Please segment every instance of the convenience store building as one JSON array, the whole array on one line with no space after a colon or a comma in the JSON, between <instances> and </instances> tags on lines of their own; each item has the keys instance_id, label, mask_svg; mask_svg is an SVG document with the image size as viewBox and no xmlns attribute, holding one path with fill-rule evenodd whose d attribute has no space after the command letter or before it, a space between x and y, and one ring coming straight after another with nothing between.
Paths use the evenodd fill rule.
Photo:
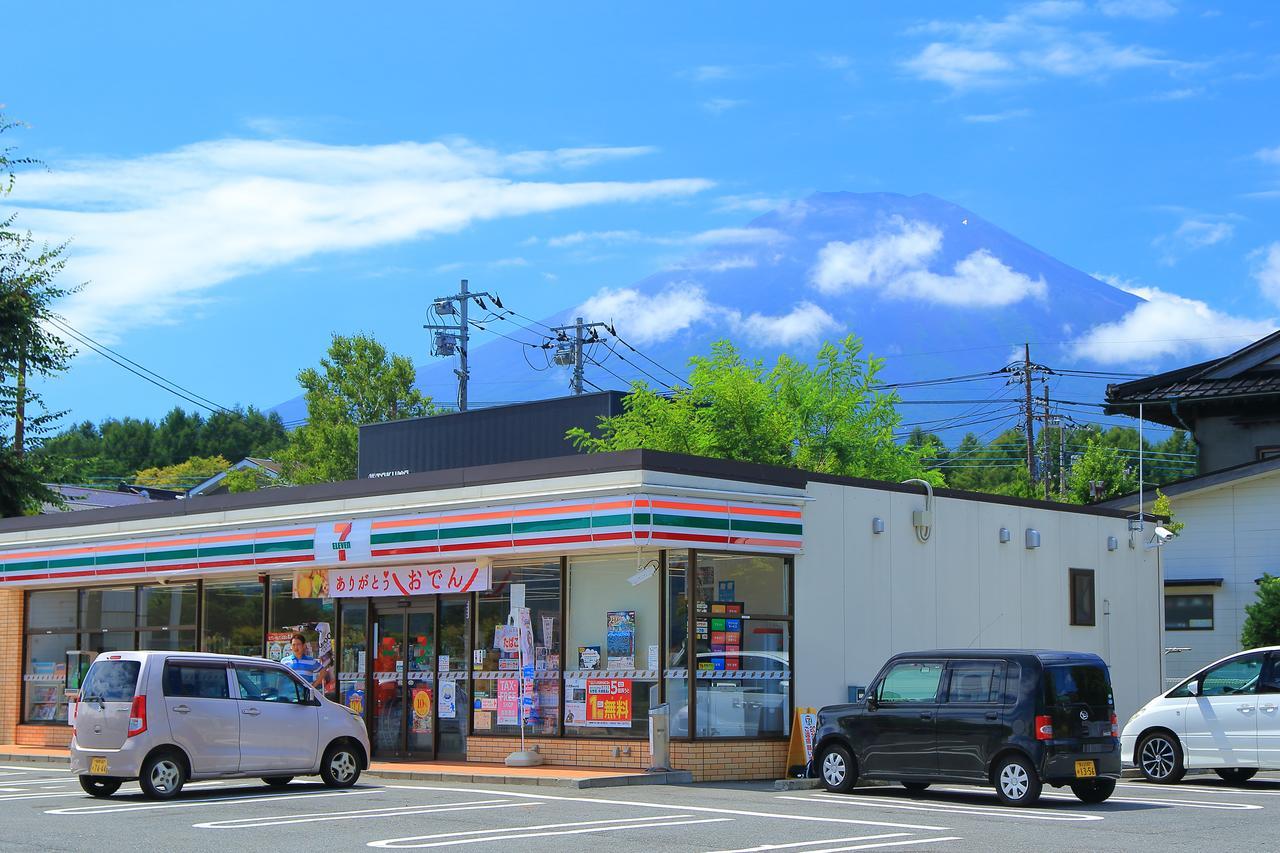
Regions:
<instances>
[{"instance_id":1,"label":"convenience store building","mask_svg":"<svg viewBox=\"0 0 1280 853\"><path fill-rule=\"evenodd\" d=\"M647 711L661 701L671 706L672 764L700 780L777 778L783 773L794 708L844 702L851 686L866 685L889 654L938 647L1065 648L1100 653L1111 665L1119 714L1134 712L1161 684L1159 556L1135 543L1123 512L924 488L647 451L556 458L0 521L0 742L57 747L69 743L66 695L95 654L123 648L197 650L278 657L298 629L329 664L327 693L364 713L376 758L496 762L518 748L522 707L526 734L549 764L647 768ZM527 609L532 676L524 687L509 621L513 600Z\"/></svg>"}]
</instances>

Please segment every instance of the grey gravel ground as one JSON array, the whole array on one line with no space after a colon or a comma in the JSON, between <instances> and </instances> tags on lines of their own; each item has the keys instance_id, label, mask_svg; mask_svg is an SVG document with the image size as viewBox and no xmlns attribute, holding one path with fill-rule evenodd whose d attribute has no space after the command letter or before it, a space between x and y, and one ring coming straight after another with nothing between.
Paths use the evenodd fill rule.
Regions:
<instances>
[{"instance_id":1,"label":"grey gravel ground","mask_svg":"<svg viewBox=\"0 0 1280 853\"><path fill-rule=\"evenodd\" d=\"M1280 776L1267 774L1240 788L1201 778L1170 788L1125 781L1109 803L1083 806L1068 791L1049 789L1037 809L1013 809L1000 806L991 791L946 786L912 797L899 787L869 788L844 797L817 791L778 792L765 785L652 786L580 791L553 788L405 782L366 776L354 790L335 792L307 779L279 791L244 781L195 784L170 803L145 801L133 783L111 798L98 801L83 794L71 774L41 764L0 766L0 850L113 850L129 849L216 851L251 848L287 851L378 849L432 849L550 851L780 851L784 853L831 853L856 850L1130 851L1278 849L1274 810L1280 810Z\"/></svg>"}]
</instances>

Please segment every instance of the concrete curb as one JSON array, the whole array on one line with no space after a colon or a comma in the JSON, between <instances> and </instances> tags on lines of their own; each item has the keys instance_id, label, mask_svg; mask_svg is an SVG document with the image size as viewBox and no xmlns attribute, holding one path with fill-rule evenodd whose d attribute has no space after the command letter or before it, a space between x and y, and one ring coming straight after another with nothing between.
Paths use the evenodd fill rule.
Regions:
<instances>
[{"instance_id":1,"label":"concrete curb","mask_svg":"<svg viewBox=\"0 0 1280 853\"><path fill-rule=\"evenodd\" d=\"M61 756L49 756L34 754L0 754L0 762L16 762L52 766L69 767L69 757Z\"/></svg>"},{"instance_id":2,"label":"concrete curb","mask_svg":"<svg viewBox=\"0 0 1280 853\"><path fill-rule=\"evenodd\" d=\"M406 781L448 782L472 784L493 784L580 789L610 788L649 785L692 784L692 773L688 771L678 771L583 778L511 776L479 773L474 774L438 773L418 771L379 770L366 772L364 776L384 779Z\"/></svg>"},{"instance_id":3,"label":"concrete curb","mask_svg":"<svg viewBox=\"0 0 1280 853\"><path fill-rule=\"evenodd\" d=\"M776 791L816 790L825 787L820 779L812 778L790 778L786 779L775 780L772 788ZM892 786L888 781L860 779L855 783L854 788L868 788Z\"/></svg>"}]
</instances>

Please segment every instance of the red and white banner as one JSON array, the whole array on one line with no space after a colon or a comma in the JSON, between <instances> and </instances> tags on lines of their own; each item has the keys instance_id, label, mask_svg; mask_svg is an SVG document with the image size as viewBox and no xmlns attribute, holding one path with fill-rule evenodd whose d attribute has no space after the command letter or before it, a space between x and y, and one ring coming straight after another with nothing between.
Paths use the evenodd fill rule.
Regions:
<instances>
[{"instance_id":1,"label":"red and white banner","mask_svg":"<svg viewBox=\"0 0 1280 853\"><path fill-rule=\"evenodd\" d=\"M328 593L335 598L376 596L407 596L458 593L490 590L491 572L488 566L481 566L474 562L455 563L387 568L328 569Z\"/></svg>"}]
</instances>

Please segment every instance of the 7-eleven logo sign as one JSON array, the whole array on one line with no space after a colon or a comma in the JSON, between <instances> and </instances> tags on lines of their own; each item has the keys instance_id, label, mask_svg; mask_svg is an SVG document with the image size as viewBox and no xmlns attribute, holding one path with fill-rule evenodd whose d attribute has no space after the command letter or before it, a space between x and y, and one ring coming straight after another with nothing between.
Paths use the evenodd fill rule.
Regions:
<instances>
[{"instance_id":1,"label":"7-eleven logo sign","mask_svg":"<svg viewBox=\"0 0 1280 853\"><path fill-rule=\"evenodd\" d=\"M370 520L357 520L353 521L323 523L317 526L314 544L314 558L316 562L336 564L367 561L370 557Z\"/></svg>"}]
</instances>

